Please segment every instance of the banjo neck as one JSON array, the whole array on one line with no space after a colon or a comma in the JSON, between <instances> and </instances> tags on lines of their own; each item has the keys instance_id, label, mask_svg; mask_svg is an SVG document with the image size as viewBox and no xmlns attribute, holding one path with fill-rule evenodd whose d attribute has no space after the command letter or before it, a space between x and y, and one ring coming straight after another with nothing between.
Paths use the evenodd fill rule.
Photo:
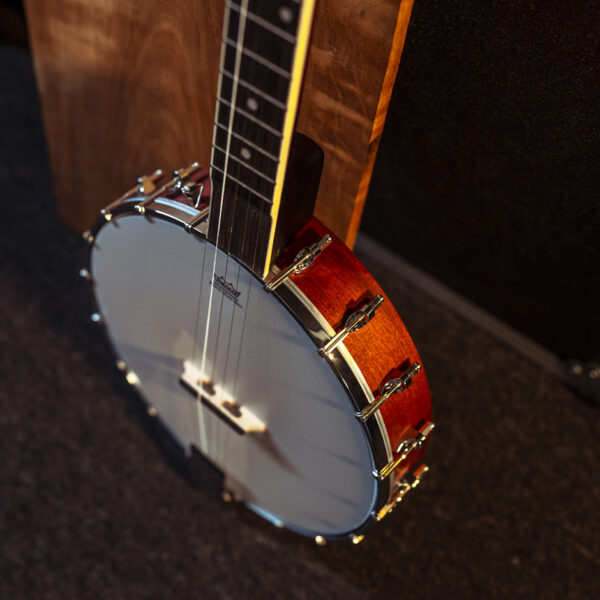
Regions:
<instances>
[{"instance_id":1,"label":"banjo neck","mask_svg":"<svg viewBox=\"0 0 600 600\"><path fill-rule=\"evenodd\" d=\"M265 278L276 256L275 243L278 224L282 219L282 200L286 170L290 161L290 152L309 40L315 0L287 0L279 4L269 0L228 0L225 12L211 161L211 195L208 240L240 261L259 277Z\"/></svg>"}]
</instances>

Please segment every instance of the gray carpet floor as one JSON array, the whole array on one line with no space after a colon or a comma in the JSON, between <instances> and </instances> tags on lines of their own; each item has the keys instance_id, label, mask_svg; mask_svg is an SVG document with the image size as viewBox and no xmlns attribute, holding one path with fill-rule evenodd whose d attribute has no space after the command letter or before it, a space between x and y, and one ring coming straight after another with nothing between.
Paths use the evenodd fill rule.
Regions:
<instances>
[{"instance_id":1,"label":"gray carpet floor","mask_svg":"<svg viewBox=\"0 0 600 600\"><path fill-rule=\"evenodd\" d=\"M84 242L57 219L37 97L28 55L0 47L0 185L2 209L0 221L0 598L328 598L595 598L599 596L600 531L599 412L510 349L397 280L391 279L384 265L367 264L394 301L417 342L432 386L437 426L427 459L432 468L422 483L387 519L372 528L361 545L331 544L323 547L271 526L240 506L222 503L218 481L210 469L201 466L194 485L166 450L152 439L152 426L138 408L135 395L117 372L102 333L89 322L90 303L79 277Z\"/></svg>"}]
</instances>

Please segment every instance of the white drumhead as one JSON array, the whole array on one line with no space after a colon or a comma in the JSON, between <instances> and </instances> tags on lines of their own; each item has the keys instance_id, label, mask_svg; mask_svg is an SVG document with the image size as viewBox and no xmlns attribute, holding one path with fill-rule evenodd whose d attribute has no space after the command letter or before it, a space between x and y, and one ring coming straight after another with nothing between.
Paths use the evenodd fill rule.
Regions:
<instances>
[{"instance_id":1,"label":"white drumhead","mask_svg":"<svg viewBox=\"0 0 600 600\"><path fill-rule=\"evenodd\" d=\"M245 270L219 250L216 254L216 270L213 276L214 247L169 221L126 214L117 216L98 231L92 252L91 269L97 302L116 352L138 376L140 392L157 411L164 423L185 448L193 444L236 482L245 502L260 508L287 527L305 534L331 536L351 532L363 524L373 510L377 489L372 473L375 466L366 434L354 415L354 408L343 386L297 320ZM205 373L266 424L267 433L239 435L179 383L184 361L191 360L201 369L207 320L208 329Z\"/></svg>"}]
</instances>

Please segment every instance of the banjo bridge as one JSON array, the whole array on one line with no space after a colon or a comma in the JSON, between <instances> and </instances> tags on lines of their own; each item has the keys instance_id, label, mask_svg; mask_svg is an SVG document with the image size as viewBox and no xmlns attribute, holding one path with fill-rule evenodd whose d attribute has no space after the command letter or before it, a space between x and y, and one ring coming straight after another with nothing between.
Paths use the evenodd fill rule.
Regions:
<instances>
[{"instance_id":1,"label":"banjo bridge","mask_svg":"<svg viewBox=\"0 0 600 600\"><path fill-rule=\"evenodd\" d=\"M187 360L183 362L183 372L180 378L180 382L184 388L197 396L198 400L208 407L239 434L256 433L264 433L266 429L265 423L256 416L247 408L239 404L220 386L215 384L196 366L191 361Z\"/></svg>"}]
</instances>

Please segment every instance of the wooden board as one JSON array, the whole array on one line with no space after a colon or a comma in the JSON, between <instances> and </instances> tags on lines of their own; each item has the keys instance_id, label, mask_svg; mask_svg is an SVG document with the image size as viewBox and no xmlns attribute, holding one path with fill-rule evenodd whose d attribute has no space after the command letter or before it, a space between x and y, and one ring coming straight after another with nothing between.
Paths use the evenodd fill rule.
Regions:
<instances>
[{"instance_id":1,"label":"wooden board","mask_svg":"<svg viewBox=\"0 0 600 600\"><path fill-rule=\"evenodd\" d=\"M79 231L87 228L101 208L131 185L138 175L160 167L169 171L194 161L209 163L224 0L145 0L144 4L130 0L25 0L29 31L60 215ZM319 0L316 15L298 127L322 146L327 156L315 214L351 247L354 242L404 40L413 0Z\"/></svg>"}]
</instances>

